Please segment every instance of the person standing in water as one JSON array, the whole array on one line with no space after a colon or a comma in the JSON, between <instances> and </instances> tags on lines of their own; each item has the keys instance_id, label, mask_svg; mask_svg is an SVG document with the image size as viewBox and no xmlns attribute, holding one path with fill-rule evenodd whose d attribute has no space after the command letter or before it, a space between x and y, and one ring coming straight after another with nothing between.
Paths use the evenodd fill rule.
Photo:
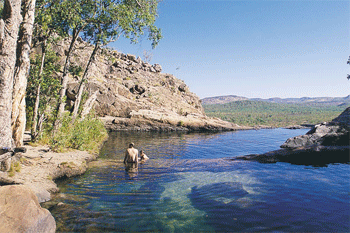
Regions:
<instances>
[{"instance_id":1,"label":"person standing in water","mask_svg":"<svg viewBox=\"0 0 350 233\"><path fill-rule=\"evenodd\" d=\"M128 147L125 153L124 162L124 163L128 172L137 172L138 164L138 151L135 147L134 149L134 143L130 143L129 145L129 149Z\"/></svg>"},{"instance_id":2,"label":"person standing in water","mask_svg":"<svg viewBox=\"0 0 350 233\"><path fill-rule=\"evenodd\" d=\"M143 162L149 159L149 157L145 154L143 150L141 150L140 153L140 161Z\"/></svg>"}]
</instances>

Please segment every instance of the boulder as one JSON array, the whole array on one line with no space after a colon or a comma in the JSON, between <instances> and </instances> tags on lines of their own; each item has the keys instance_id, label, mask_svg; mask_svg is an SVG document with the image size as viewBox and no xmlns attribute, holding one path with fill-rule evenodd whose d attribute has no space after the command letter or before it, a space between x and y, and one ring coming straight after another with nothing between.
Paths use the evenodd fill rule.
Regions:
<instances>
[{"instance_id":1,"label":"boulder","mask_svg":"<svg viewBox=\"0 0 350 233\"><path fill-rule=\"evenodd\" d=\"M39 204L37 196L33 193L31 189L23 185L10 185L0 187L0 232L55 232L56 228L55 220L51 214L47 209L42 208Z\"/></svg>"},{"instance_id":2,"label":"boulder","mask_svg":"<svg viewBox=\"0 0 350 233\"><path fill-rule=\"evenodd\" d=\"M137 60L135 55L127 54L127 58L131 61L136 62Z\"/></svg>"},{"instance_id":3,"label":"boulder","mask_svg":"<svg viewBox=\"0 0 350 233\"><path fill-rule=\"evenodd\" d=\"M330 122L326 122L321 124L316 125L308 132L304 135L298 136L288 139L285 143L281 145L281 148L293 149L301 147L313 146L317 145L330 146L349 146L350 142L349 137L350 111L350 108L348 108L336 118Z\"/></svg>"},{"instance_id":4,"label":"boulder","mask_svg":"<svg viewBox=\"0 0 350 233\"><path fill-rule=\"evenodd\" d=\"M343 113L336 118L332 120L332 123L336 124L341 125L348 128L349 130L350 126L350 107L348 107Z\"/></svg>"},{"instance_id":5,"label":"boulder","mask_svg":"<svg viewBox=\"0 0 350 233\"><path fill-rule=\"evenodd\" d=\"M162 68L160 64L154 64L152 67L154 68L155 72L159 72L158 73L162 71Z\"/></svg>"},{"instance_id":6,"label":"boulder","mask_svg":"<svg viewBox=\"0 0 350 233\"><path fill-rule=\"evenodd\" d=\"M179 91L184 92L186 92L186 84L182 84L178 87Z\"/></svg>"},{"instance_id":7,"label":"boulder","mask_svg":"<svg viewBox=\"0 0 350 233\"><path fill-rule=\"evenodd\" d=\"M136 85L134 86L130 89L130 93L131 92L134 94L140 94L140 95L144 93L146 91L145 87L144 87L140 85Z\"/></svg>"}]
</instances>

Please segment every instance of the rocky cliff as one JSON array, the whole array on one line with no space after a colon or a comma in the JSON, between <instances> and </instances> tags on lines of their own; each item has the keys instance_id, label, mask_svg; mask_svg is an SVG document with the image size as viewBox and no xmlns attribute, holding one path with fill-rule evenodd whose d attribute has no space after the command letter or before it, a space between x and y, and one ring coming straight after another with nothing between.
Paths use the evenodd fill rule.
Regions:
<instances>
[{"instance_id":1,"label":"rocky cliff","mask_svg":"<svg viewBox=\"0 0 350 233\"><path fill-rule=\"evenodd\" d=\"M223 130L228 130L241 129L237 125L217 119L213 119L206 116L202 107L200 99L196 95L190 91L188 86L184 82L170 74L162 73L162 67L158 64L152 65L133 55L122 53L108 49L100 49L95 59L89 73L86 88L89 95L97 91L97 99L94 106L95 112L106 122L106 127L112 130ZM79 39L78 43L71 59L71 65L78 66L85 68L93 47ZM76 76L71 76L69 81L67 93L67 108L72 107L75 100L79 85L80 77ZM69 40L65 39L54 46L54 51L62 58L60 62L63 66L66 51L68 50Z\"/></svg>"}]
</instances>

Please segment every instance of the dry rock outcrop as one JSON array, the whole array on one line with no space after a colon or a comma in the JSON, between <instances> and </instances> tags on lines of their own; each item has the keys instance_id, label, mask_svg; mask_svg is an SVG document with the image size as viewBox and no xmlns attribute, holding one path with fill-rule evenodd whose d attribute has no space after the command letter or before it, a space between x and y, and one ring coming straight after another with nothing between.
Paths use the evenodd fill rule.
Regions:
<instances>
[{"instance_id":1,"label":"dry rock outcrop","mask_svg":"<svg viewBox=\"0 0 350 233\"><path fill-rule=\"evenodd\" d=\"M347 108L343 113L336 118L331 121L316 125L308 132L304 135L294 137L287 140L280 148L296 149L295 148L311 146L349 146L350 144L349 138L350 120L350 108Z\"/></svg>"},{"instance_id":2,"label":"dry rock outcrop","mask_svg":"<svg viewBox=\"0 0 350 233\"><path fill-rule=\"evenodd\" d=\"M347 108L344 112L330 122L326 122L315 126L308 132L304 135L299 136L288 139L281 147L282 149L262 154L255 154L237 157L232 160L252 160L264 163L289 162L290 163L307 165L324 166L330 163L350 163L350 137L349 133L350 129L350 108Z\"/></svg>"},{"instance_id":3,"label":"dry rock outcrop","mask_svg":"<svg viewBox=\"0 0 350 233\"><path fill-rule=\"evenodd\" d=\"M34 147L30 146L26 146L27 151L24 153L16 153L11 159L11 164L17 164L18 168L16 172L15 169L11 172L0 172L0 185L19 184L25 185L31 189L37 197L40 203L50 200L52 193L58 192L59 190L54 180L59 178L76 176L85 173L88 167L87 163L97 158L96 156L83 151L74 151L63 153L52 152L48 147L42 146Z\"/></svg>"},{"instance_id":4,"label":"dry rock outcrop","mask_svg":"<svg viewBox=\"0 0 350 233\"><path fill-rule=\"evenodd\" d=\"M139 57L107 49L101 49L98 53L89 73L86 87L86 91L91 95L97 90L97 97L94 107L96 113L101 117L109 118L113 117L114 123L112 124L107 120L107 127L111 130L161 130L165 129L172 130L206 130L210 129L219 130L225 130L240 129L234 124L220 122L218 127L218 120L206 117L199 98L194 93L190 92L189 87L181 80L170 74L162 73L162 67L158 64L151 65L150 63L142 61ZM85 68L93 47L79 39L78 44L71 59L71 65L78 66ZM67 92L67 108L72 108L79 88L80 77L76 76L70 76ZM61 56L61 62L63 66L65 56L64 55L69 45L69 40L66 39L59 42L54 48L57 54ZM158 115L167 115L171 116L171 120L167 122L156 119ZM197 124L197 122L205 117L205 123ZM191 120L182 119L190 114ZM136 128L133 122L142 126ZM152 114L143 114L147 111L152 112ZM186 124L182 124L181 121L186 121ZM194 121L194 125L190 124Z\"/></svg>"},{"instance_id":5,"label":"dry rock outcrop","mask_svg":"<svg viewBox=\"0 0 350 233\"><path fill-rule=\"evenodd\" d=\"M51 214L47 209L42 208L39 204L37 196L33 192L30 188L23 185L9 185L0 187L0 232L29 232L46 233L55 232L56 228L56 224L55 220Z\"/></svg>"}]
</instances>

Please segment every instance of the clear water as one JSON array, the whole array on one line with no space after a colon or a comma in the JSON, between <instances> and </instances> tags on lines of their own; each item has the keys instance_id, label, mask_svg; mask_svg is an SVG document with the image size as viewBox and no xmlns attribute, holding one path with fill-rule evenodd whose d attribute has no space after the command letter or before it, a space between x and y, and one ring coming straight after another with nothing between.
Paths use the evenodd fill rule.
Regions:
<instances>
[{"instance_id":1,"label":"clear water","mask_svg":"<svg viewBox=\"0 0 350 233\"><path fill-rule=\"evenodd\" d=\"M121 163L92 169L83 176L62 181L59 185L65 197L62 201L67 205L51 210L58 223L58 231L73 232L232 232L240 231L247 232L306 232L350 232L350 199L349 164L331 164L326 167L317 167L294 165L286 163L262 164L257 162L231 161L226 158L242 155L265 152L277 149L287 138L306 133L306 130L270 129L266 130L229 132L214 134L156 133L117 132L111 134L101 151L101 159L123 160L125 149L129 142L134 142L138 149L143 149L151 159L140 166L137 173L127 173Z\"/></svg>"}]
</instances>

